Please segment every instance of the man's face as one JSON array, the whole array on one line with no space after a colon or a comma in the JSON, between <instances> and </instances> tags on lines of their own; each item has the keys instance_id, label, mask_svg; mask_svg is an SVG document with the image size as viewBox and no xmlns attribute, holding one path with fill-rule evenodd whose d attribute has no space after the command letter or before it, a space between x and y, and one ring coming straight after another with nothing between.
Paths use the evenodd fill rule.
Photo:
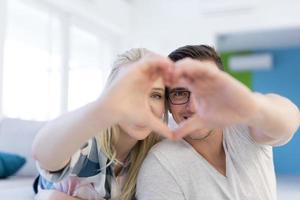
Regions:
<instances>
[{"instance_id":1,"label":"man's face","mask_svg":"<svg viewBox=\"0 0 300 200\"><path fill-rule=\"evenodd\" d=\"M195 99L193 95L190 91L186 86L186 84L182 81L168 89L168 101L169 107L173 117L177 124L178 124L189 118L196 113L197 108L197 104Z\"/></svg>"}]
</instances>

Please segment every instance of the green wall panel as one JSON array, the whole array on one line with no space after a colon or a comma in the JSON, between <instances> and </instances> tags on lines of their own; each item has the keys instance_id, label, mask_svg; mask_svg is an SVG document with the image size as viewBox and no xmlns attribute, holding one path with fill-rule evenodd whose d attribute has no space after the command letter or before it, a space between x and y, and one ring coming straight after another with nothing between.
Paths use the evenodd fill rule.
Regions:
<instances>
[{"instance_id":1,"label":"green wall panel","mask_svg":"<svg viewBox=\"0 0 300 200\"><path fill-rule=\"evenodd\" d=\"M246 55L250 53L252 53L248 51L243 51L245 52L221 52L220 55L222 61L226 72L227 72L238 80L243 83L251 89L253 88L252 79L252 72L248 71L240 72L235 72L231 70L230 71L229 64L229 58L234 55Z\"/></svg>"}]
</instances>

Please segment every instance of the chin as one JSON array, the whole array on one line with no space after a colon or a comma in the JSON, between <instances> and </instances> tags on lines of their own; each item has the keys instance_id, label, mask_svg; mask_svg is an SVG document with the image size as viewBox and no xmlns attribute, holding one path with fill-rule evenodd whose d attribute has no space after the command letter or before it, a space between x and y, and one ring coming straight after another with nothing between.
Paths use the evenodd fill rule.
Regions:
<instances>
[{"instance_id":1,"label":"chin","mask_svg":"<svg viewBox=\"0 0 300 200\"><path fill-rule=\"evenodd\" d=\"M202 139L207 135L200 135L202 134L194 135L193 134L191 135L186 136L194 140L198 140Z\"/></svg>"},{"instance_id":2,"label":"chin","mask_svg":"<svg viewBox=\"0 0 300 200\"><path fill-rule=\"evenodd\" d=\"M192 139L198 139L202 138L205 134L206 133L197 132L199 133L193 133L188 135L188 137L190 137Z\"/></svg>"},{"instance_id":3,"label":"chin","mask_svg":"<svg viewBox=\"0 0 300 200\"><path fill-rule=\"evenodd\" d=\"M200 140L208 136L209 133L210 135L210 130L203 130L196 133L190 134L189 133L188 137L195 140Z\"/></svg>"},{"instance_id":4,"label":"chin","mask_svg":"<svg viewBox=\"0 0 300 200\"><path fill-rule=\"evenodd\" d=\"M149 136L151 132L152 131L147 130L141 131L143 130L132 130L131 133L135 133L131 135L130 133L130 136L137 140L143 140Z\"/></svg>"}]
</instances>

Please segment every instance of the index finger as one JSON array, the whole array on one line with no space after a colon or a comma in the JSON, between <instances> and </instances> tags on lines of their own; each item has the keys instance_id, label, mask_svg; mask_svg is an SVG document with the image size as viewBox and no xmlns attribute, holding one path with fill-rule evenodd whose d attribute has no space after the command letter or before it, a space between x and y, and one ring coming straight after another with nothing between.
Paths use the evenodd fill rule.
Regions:
<instances>
[{"instance_id":1,"label":"index finger","mask_svg":"<svg viewBox=\"0 0 300 200\"><path fill-rule=\"evenodd\" d=\"M159 119L153 116L149 116L149 119L147 125L155 132L169 139L173 140L175 138L173 133L171 129L164 123Z\"/></svg>"},{"instance_id":2,"label":"index finger","mask_svg":"<svg viewBox=\"0 0 300 200\"><path fill-rule=\"evenodd\" d=\"M174 68L174 63L168 58L157 55L152 55L147 57L142 60L143 64L143 68L145 72L149 74L151 79L155 79L159 77L157 76L161 76L166 84L169 85L171 84L171 78Z\"/></svg>"},{"instance_id":3,"label":"index finger","mask_svg":"<svg viewBox=\"0 0 300 200\"><path fill-rule=\"evenodd\" d=\"M175 63L175 70L173 74L173 78L176 80L180 80L182 78L186 78L191 81L192 80L199 79L205 77L210 77L214 76L217 70L217 68L213 62L214 61L203 61L195 60L190 58L186 58L179 61Z\"/></svg>"}]
</instances>

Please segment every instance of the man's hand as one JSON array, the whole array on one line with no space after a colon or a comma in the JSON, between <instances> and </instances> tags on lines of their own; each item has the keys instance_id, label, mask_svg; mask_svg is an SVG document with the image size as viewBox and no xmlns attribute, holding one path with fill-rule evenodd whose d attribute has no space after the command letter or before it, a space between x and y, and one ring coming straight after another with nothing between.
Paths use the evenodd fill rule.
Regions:
<instances>
[{"instance_id":1,"label":"man's hand","mask_svg":"<svg viewBox=\"0 0 300 200\"><path fill-rule=\"evenodd\" d=\"M195 98L198 105L196 113L193 117L183 122L175 132L176 138L180 138L190 133L203 128L207 128L211 129L216 128L220 128L239 123L246 123L258 112L258 106L254 94L245 86L224 72L220 71L212 61L200 61L189 59L183 59L175 64L176 68L173 78L173 82L177 82L183 79L187 82L188 86Z\"/></svg>"}]
</instances>

